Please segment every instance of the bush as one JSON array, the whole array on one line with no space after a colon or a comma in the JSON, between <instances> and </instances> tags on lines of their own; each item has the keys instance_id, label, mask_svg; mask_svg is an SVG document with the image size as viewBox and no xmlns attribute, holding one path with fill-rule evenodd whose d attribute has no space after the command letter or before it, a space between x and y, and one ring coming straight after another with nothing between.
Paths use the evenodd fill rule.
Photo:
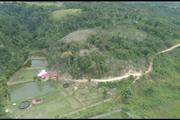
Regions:
<instances>
[{"instance_id":1,"label":"bush","mask_svg":"<svg viewBox=\"0 0 180 120\"><path fill-rule=\"evenodd\" d=\"M65 83L64 85L63 83L63 88L65 88L69 87L69 83Z\"/></svg>"}]
</instances>

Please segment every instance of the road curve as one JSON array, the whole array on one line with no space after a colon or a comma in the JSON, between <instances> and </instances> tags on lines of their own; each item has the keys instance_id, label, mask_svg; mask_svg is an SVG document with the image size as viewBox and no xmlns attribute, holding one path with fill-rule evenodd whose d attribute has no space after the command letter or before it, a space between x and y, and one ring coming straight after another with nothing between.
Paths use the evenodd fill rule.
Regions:
<instances>
[{"instance_id":1,"label":"road curve","mask_svg":"<svg viewBox=\"0 0 180 120\"><path fill-rule=\"evenodd\" d=\"M180 43L177 44L167 49L161 51L154 55L150 61L148 68L145 72L140 71L138 72L129 72L125 73L125 75L120 76L111 78L97 79L91 79L91 82L98 82L96 83L101 82L107 82L120 81L131 76L136 77L139 79L142 75L148 74L152 71L153 67L153 61L156 56L163 53L171 51L176 48L180 46ZM72 80L72 81L81 83L88 82L88 79L79 79L75 80Z\"/></svg>"}]
</instances>

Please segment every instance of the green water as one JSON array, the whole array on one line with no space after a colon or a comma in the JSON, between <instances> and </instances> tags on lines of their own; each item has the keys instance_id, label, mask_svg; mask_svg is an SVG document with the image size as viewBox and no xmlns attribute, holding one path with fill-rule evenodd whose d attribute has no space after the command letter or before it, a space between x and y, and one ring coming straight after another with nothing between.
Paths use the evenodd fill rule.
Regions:
<instances>
[{"instance_id":1,"label":"green water","mask_svg":"<svg viewBox=\"0 0 180 120\"><path fill-rule=\"evenodd\" d=\"M47 94L47 93L52 92L55 90L56 90L56 88L54 84L49 82L40 83L36 82L28 82L30 83L25 83L13 86L10 89L10 96L11 102L22 101L34 98L35 97L36 97Z\"/></svg>"},{"instance_id":2,"label":"green water","mask_svg":"<svg viewBox=\"0 0 180 120\"><path fill-rule=\"evenodd\" d=\"M31 62L31 67L46 67L47 66L47 62L46 59L32 59Z\"/></svg>"},{"instance_id":3,"label":"green water","mask_svg":"<svg viewBox=\"0 0 180 120\"><path fill-rule=\"evenodd\" d=\"M11 102L15 102L20 101L29 100L33 98L43 96L41 95L46 95L48 93L53 92L56 88L54 83L46 81L47 82L41 82L33 81L35 82L30 82L19 84L15 84L17 85L10 86L9 90L10 98ZM32 59L28 61L26 65L23 67L25 67L24 69L31 67L31 68L36 67L40 67L45 68L47 65L48 64L46 59L42 59L39 57L43 57L45 56L40 56L40 52L38 55L37 53L35 57L32 57ZM35 54L30 55L32 56ZM27 73L30 74L31 76L31 73ZM33 74L32 77L33 79ZM18 77L17 75L16 77Z\"/></svg>"},{"instance_id":4,"label":"green water","mask_svg":"<svg viewBox=\"0 0 180 120\"><path fill-rule=\"evenodd\" d=\"M26 67L46 67L47 65L48 64L46 59L38 59L34 58L30 60L28 60L28 62L23 66Z\"/></svg>"}]
</instances>

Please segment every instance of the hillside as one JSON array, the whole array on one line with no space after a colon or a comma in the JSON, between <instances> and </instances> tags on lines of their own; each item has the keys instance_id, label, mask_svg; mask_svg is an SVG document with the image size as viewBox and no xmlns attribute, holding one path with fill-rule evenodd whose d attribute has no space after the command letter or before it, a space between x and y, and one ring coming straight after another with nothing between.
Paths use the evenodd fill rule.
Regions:
<instances>
[{"instance_id":1,"label":"hillside","mask_svg":"<svg viewBox=\"0 0 180 120\"><path fill-rule=\"evenodd\" d=\"M160 118L177 118L180 116L179 109L179 85L178 81L180 68L179 67L179 47L168 52L164 51L162 55L158 53L180 43L180 13L180 3L178 2L92 2L1 2L0 7L0 85L0 118L15 117L17 113L20 117L33 117L31 116L43 117L42 113L32 112L39 110L48 114L47 118L55 117L60 118L64 116L67 117L87 118L102 114L108 118L128 116L123 113L118 116L119 108L122 107L135 117L140 118L146 117L151 118L159 117ZM31 93L31 97L25 96L23 100L39 96L47 100L38 109L38 106L27 112L22 115L20 110L12 107L10 99L12 89L23 89L16 92L21 91L27 87L11 87L10 85L25 81L27 82L35 80L33 78L41 68L60 72L60 84L56 85L57 89L48 93L49 97L42 93L35 96ZM136 78L130 75L119 82L102 83L94 84L89 82L94 80L113 79L115 78L122 79L118 76L125 76L130 72L146 71L152 59L157 53L158 55L154 58L153 65L153 69L149 74L141 76L133 85L132 83ZM24 67L23 63L28 60L29 56L37 54L37 58L45 55L47 66L40 68L32 68L28 66ZM73 113L77 109L83 109L96 103L102 102L102 99L106 101L106 91L114 91L116 97L108 96L107 99L113 99L103 107L99 105L71 115L66 116L65 112ZM90 83L84 83L82 89L78 89L77 96L72 92L75 86L82 86L75 82L85 79ZM66 110L59 113L53 113L53 111L43 111L44 107L50 108L51 104L56 111L67 108L61 104L72 106ZM64 89L62 86L66 79L72 82L72 88ZM12 114L4 113L7 106L18 112ZM37 89L36 83L30 83L24 86L35 86ZM50 102L50 99L60 94L60 97ZM114 113L108 113L104 115L103 113L110 112L106 109L117 111ZM63 97L64 103L59 103L59 106L55 106ZM88 96L84 97L82 92L86 91ZM85 98L89 96L93 99L86 100ZM58 94L58 90L63 91ZM12 95L17 93L12 91ZM31 91L31 88L26 89ZM20 98L17 102L20 103Z\"/></svg>"}]
</instances>

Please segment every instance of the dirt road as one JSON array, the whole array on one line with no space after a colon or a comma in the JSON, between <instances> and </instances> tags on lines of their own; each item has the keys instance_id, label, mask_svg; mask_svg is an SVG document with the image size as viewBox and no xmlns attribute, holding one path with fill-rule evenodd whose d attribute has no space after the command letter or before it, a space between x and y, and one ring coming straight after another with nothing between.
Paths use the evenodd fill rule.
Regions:
<instances>
[{"instance_id":1,"label":"dirt road","mask_svg":"<svg viewBox=\"0 0 180 120\"><path fill-rule=\"evenodd\" d=\"M131 76L137 77L142 75L142 71L138 72L129 73L131 72L129 72L122 76L110 78L98 79L91 79L91 82L106 82L119 81L123 79L127 78ZM81 83L85 82L89 82L88 81L87 79L79 79L77 80L73 80L76 82L83 82Z\"/></svg>"},{"instance_id":2,"label":"dirt road","mask_svg":"<svg viewBox=\"0 0 180 120\"><path fill-rule=\"evenodd\" d=\"M151 60L148 68L146 72L145 70L145 74L147 74L151 72L153 68L153 64L154 58L160 54L165 53L171 51L180 46L180 42L179 44L177 44L165 50L159 52L153 56Z\"/></svg>"},{"instance_id":3,"label":"dirt road","mask_svg":"<svg viewBox=\"0 0 180 120\"><path fill-rule=\"evenodd\" d=\"M147 74L151 72L153 68L153 61L156 56L163 53L171 51L180 46L180 42L179 44L177 44L169 48L159 52L153 56L149 64L148 69L144 72L141 71L137 72L128 72L124 75L116 77L111 78L97 79L91 79L91 82L107 82L120 81L131 76L136 77L135 81L141 77L143 75ZM76 80L72 80L75 82L81 82L79 83L83 82L81 83L86 82L88 82L88 79L80 79ZM135 83L134 81L133 83Z\"/></svg>"},{"instance_id":4,"label":"dirt road","mask_svg":"<svg viewBox=\"0 0 180 120\"><path fill-rule=\"evenodd\" d=\"M91 105L81 108L75 111L70 112L61 116L60 118L62 118L66 116L72 115L79 112L87 109L98 105L104 103L108 102L109 101L113 99L111 98L104 100Z\"/></svg>"}]
</instances>

